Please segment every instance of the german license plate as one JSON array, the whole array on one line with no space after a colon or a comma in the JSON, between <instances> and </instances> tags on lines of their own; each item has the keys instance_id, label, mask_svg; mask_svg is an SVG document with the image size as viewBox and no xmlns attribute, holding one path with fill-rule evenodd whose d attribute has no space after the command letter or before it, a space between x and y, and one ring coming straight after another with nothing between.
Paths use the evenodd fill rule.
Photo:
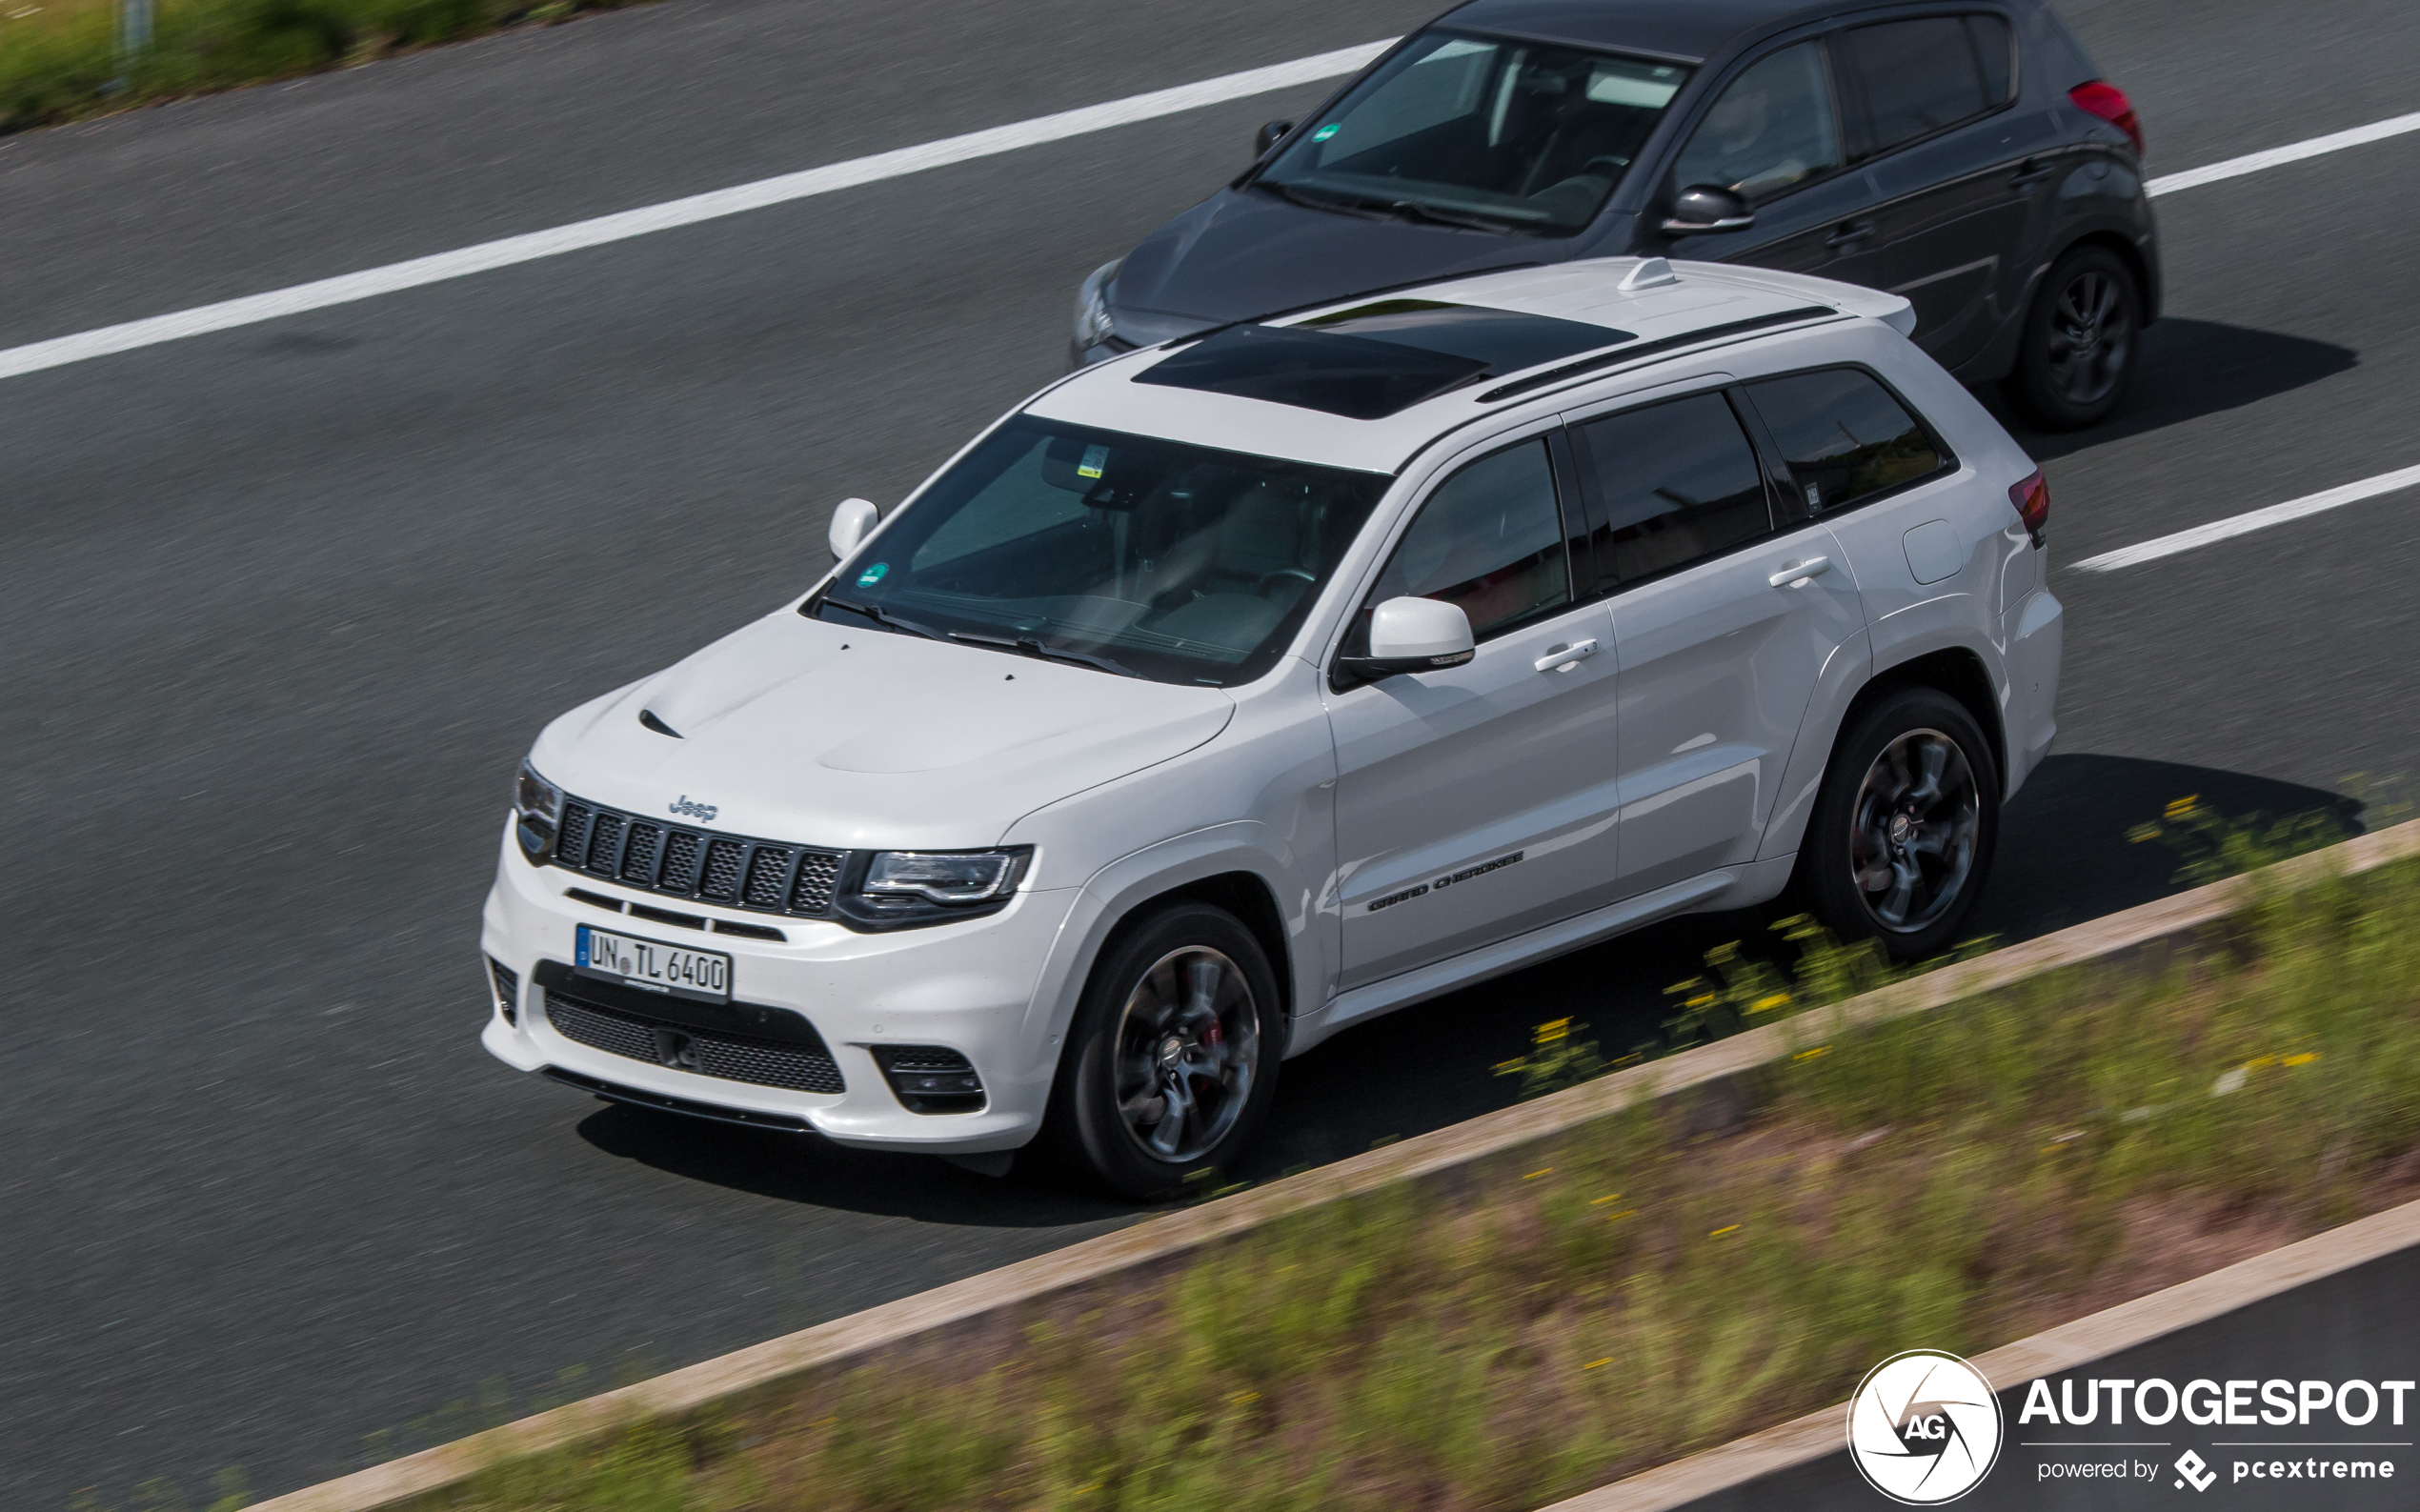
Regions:
<instances>
[{"instance_id":1,"label":"german license plate","mask_svg":"<svg viewBox=\"0 0 2420 1512\"><path fill-rule=\"evenodd\" d=\"M731 994L732 958L727 955L631 937L582 924L576 926L575 967L581 972L641 989L705 1001L727 1002Z\"/></svg>"}]
</instances>

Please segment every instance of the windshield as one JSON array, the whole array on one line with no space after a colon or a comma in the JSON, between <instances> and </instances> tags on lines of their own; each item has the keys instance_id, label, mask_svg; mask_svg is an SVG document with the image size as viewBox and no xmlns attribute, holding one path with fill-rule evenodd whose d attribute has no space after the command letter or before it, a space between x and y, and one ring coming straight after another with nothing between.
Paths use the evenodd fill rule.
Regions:
<instances>
[{"instance_id":1,"label":"windshield","mask_svg":"<svg viewBox=\"0 0 2420 1512\"><path fill-rule=\"evenodd\" d=\"M1330 208L1534 233L1569 234L1583 228L1603 205L1690 71L1682 67L1546 44L1431 30L1422 34L1268 165L1253 182L1259 190Z\"/></svg>"},{"instance_id":2,"label":"windshield","mask_svg":"<svg viewBox=\"0 0 2420 1512\"><path fill-rule=\"evenodd\" d=\"M1274 664L1390 480L1380 474L1296 463L1021 417L998 430L939 477L804 609L817 617L1074 662L1155 680L1224 686L1253 679Z\"/></svg>"}]
</instances>

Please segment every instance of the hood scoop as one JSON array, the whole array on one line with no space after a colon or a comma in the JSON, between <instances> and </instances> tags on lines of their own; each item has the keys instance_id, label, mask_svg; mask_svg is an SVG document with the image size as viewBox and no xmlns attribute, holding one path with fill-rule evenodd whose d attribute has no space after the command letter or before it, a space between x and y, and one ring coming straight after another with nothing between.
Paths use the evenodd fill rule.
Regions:
<instances>
[{"instance_id":1,"label":"hood scoop","mask_svg":"<svg viewBox=\"0 0 2420 1512\"><path fill-rule=\"evenodd\" d=\"M651 710L642 708L638 716L638 722L646 728L660 735L677 739L684 737Z\"/></svg>"}]
</instances>

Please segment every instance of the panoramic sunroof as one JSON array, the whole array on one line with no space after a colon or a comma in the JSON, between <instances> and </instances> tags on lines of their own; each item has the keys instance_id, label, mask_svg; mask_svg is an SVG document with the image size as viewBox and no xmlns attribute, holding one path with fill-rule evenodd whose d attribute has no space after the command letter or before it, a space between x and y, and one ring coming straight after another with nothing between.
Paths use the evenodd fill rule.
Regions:
<instances>
[{"instance_id":1,"label":"panoramic sunroof","mask_svg":"<svg viewBox=\"0 0 2420 1512\"><path fill-rule=\"evenodd\" d=\"M1294 328L1240 324L1191 344L1135 377L1137 383L1183 388L1288 405L1361 420L1384 417L1462 385L1635 339L1629 333L1575 321L1424 300L1396 299L1339 312Z\"/></svg>"},{"instance_id":2,"label":"panoramic sunroof","mask_svg":"<svg viewBox=\"0 0 2420 1512\"><path fill-rule=\"evenodd\" d=\"M1482 360L1496 373L1511 373L1635 339L1633 333L1593 324L1503 310L1413 299L1392 299L1321 315L1302 324L1306 328L1372 338Z\"/></svg>"}]
</instances>

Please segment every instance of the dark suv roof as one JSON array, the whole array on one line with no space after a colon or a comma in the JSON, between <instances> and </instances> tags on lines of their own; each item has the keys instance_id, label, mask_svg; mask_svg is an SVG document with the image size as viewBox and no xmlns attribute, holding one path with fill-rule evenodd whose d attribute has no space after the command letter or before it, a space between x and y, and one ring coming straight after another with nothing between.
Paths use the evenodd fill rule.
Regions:
<instances>
[{"instance_id":1,"label":"dark suv roof","mask_svg":"<svg viewBox=\"0 0 2420 1512\"><path fill-rule=\"evenodd\" d=\"M1664 56L1677 61L1703 62L1742 33L1802 12L1811 17L1842 10L1841 5L1806 5L1804 0L1474 0L1439 18L1438 25Z\"/></svg>"}]
</instances>

